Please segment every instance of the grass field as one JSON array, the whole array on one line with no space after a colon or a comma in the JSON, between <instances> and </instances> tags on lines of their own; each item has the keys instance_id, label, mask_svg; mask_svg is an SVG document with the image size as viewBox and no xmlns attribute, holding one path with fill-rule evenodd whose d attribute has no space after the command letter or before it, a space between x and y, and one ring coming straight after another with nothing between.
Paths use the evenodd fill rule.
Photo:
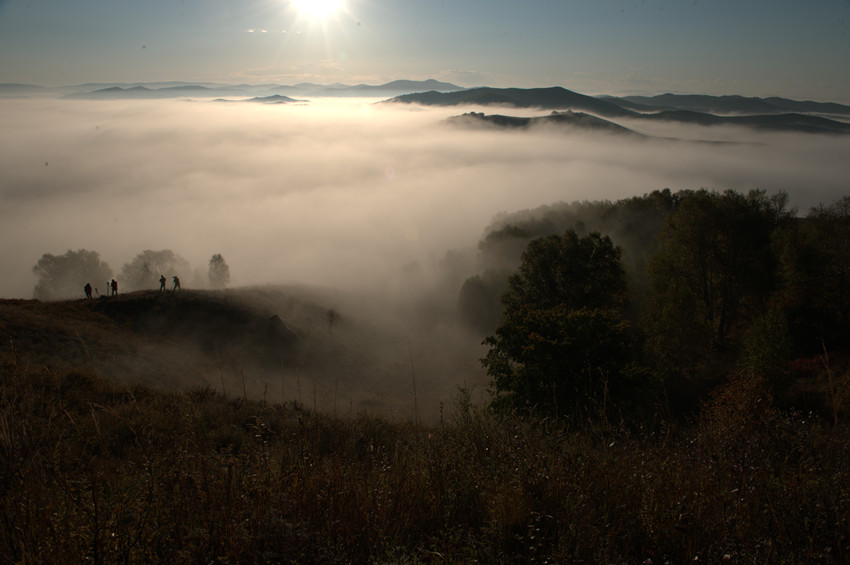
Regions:
<instances>
[{"instance_id":1,"label":"grass field","mask_svg":"<svg viewBox=\"0 0 850 565\"><path fill-rule=\"evenodd\" d=\"M334 415L294 399L283 402L204 384L203 371L217 369L201 365L171 389L107 373L121 370L122 357L171 340L170 330L142 328L97 305L6 301L0 315L0 563L642 563L719 562L727 554L733 563L843 563L850 558L850 430L845 423L777 409L759 378L727 382L691 423L629 427L603 424L566 427L560 422L497 417L478 407L467 389L456 389L432 423L351 412ZM183 372L182 360L151 358L150 371ZM215 351L263 345L253 338L216 346ZM228 316L235 325L245 311L236 308Z\"/></svg>"}]
</instances>

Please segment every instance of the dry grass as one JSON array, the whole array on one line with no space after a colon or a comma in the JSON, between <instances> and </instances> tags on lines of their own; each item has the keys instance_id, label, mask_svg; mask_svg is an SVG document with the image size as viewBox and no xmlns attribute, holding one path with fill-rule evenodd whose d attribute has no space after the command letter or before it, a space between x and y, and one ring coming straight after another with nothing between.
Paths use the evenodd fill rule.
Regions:
<instances>
[{"instance_id":1,"label":"dry grass","mask_svg":"<svg viewBox=\"0 0 850 565\"><path fill-rule=\"evenodd\" d=\"M126 378L115 364L115 378L101 378L106 366L96 364L129 348L143 359L156 336L141 337L127 325L85 303L3 302L0 309L0 563L639 563L649 558L655 563L717 562L728 553L734 563L840 563L850 561L850 429L843 414L826 412L824 418L777 408L762 378L735 378L716 391L694 423L653 428L605 426L566 430L560 423L494 416L476 407L465 389L433 425L421 426L362 414L336 418L298 404L245 399L234 382L228 396L208 386L189 387L165 357L139 372L171 370L183 391L166 391ZM834 382L847 373L833 358ZM200 382L219 382L217 372ZM304 400L311 404L305 378Z\"/></svg>"},{"instance_id":2,"label":"dry grass","mask_svg":"<svg viewBox=\"0 0 850 565\"><path fill-rule=\"evenodd\" d=\"M140 383L172 392L207 386L225 394L277 402L296 400L330 413L349 414L364 411L403 417L416 414L411 375L415 368L419 412L432 423L437 420L439 403L452 395L456 381L484 385L487 379L477 359L482 355L479 337L443 328L430 331L399 314L353 297L340 305L340 317L329 332L324 294L283 287L264 287L214 291L185 290L176 296L149 291L129 293L93 301L75 300L48 303L0 299L0 345L14 347L20 360L61 372L81 368L126 384Z\"/></svg>"},{"instance_id":3,"label":"dry grass","mask_svg":"<svg viewBox=\"0 0 850 565\"><path fill-rule=\"evenodd\" d=\"M715 562L728 553L735 563L840 562L850 558L850 456L848 427L777 412L758 381L731 382L706 409L697 425L676 433L643 434L619 430L575 432L509 418L499 420L474 408L464 390L440 425L425 428L366 416L336 419L292 405L283 406L226 398L207 388L176 394L117 384L80 371L60 373L21 364L7 347L0 368L0 562L188 563L638 563L651 556L656 563Z\"/></svg>"}]
</instances>

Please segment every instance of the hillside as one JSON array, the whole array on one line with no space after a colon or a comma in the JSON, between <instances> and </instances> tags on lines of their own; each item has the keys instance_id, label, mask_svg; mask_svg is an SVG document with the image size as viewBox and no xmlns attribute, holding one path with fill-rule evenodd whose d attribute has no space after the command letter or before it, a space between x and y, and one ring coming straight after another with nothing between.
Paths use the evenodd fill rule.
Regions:
<instances>
[{"instance_id":1,"label":"hillside","mask_svg":"<svg viewBox=\"0 0 850 565\"><path fill-rule=\"evenodd\" d=\"M471 112L449 118L447 122L453 125L469 127L489 126L503 128L526 129L534 127L552 126L591 131L598 131L624 135L642 135L608 120L602 119L592 115L579 112L565 111L567 112L554 112L550 115L533 117L518 117L494 114L489 116L482 113Z\"/></svg>"},{"instance_id":2,"label":"hillside","mask_svg":"<svg viewBox=\"0 0 850 565\"><path fill-rule=\"evenodd\" d=\"M662 121L704 126L732 125L761 130L807 133L850 134L850 124L819 116L802 113L808 109L830 110L834 113L841 113L843 107L833 104L799 103L789 100L782 104L735 97L728 97L739 102L736 106L720 97L674 97L670 95L656 99L593 97L580 94L558 87L553 88L511 89L480 88L448 93L430 92L403 95L387 100L387 103L419 104L429 106L447 106L468 105L550 109L592 114L607 119L633 119L651 121ZM513 118L499 117L490 120L501 125L520 125L525 118ZM718 115L693 108L716 109L728 113L733 107L738 109L741 115Z\"/></svg>"},{"instance_id":3,"label":"hillside","mask_svg":"<svg viewBox=\"0 0 850 565\"><path fill-rule=\"evenodd\" d=\"M271 96L252 97L254 98L240 100L224 99L217 99L216 102L243 102L248 103L271 104L283 104L305 102L304 100L300 100L281 95L269 95Z\"/></svg>"},{"instance_id":4,"label":"hillside","mask_svg":"<svg viewBox=\"0 0 850 565\"><path fill-rule=\"evenodd\" d=\"M605 99L631 109L643 112L650 108L656 110L686 110L698 112L724 114L767 114L800 113L837 114L850 115L850 107L841 104L806 101L799 101L776 97L763 98L734 95L721 96L699 95L678 95L669 93L655 96L628 96L619 98L613 97Z\"/></svg>"},{"instance_id":5,"label":"hillside","mask_svg":"<svg viewBox=\"0 0 850 565\"><path fill-rule=\"evenodd\" d=\"M92 301L78 300L47 302L31 300L0 300L0 342L25 363L60 372L80 368L123 383L139 383L172 391L205 385L228 395L275 401L295 400L328 412L366 412L409 417L418 408L425 417L436 417L440 402L450 398L456 384L478 375L477 350L467 348L468 342L446 337L451 343L437 345L441 338L422 339L415 333L400 333L395 322L379 323L364 311L356 312L346 306L338 307L336 322L329 326L328 311L347 302L336 297L334 303L320 293L271 287L217 291L186 291L177 295L159 295L153 291L136 292ZM419 380L418 405L414 407L412 368ZM443 356L432 355L433 347L442 347Z\"/></svg>"},{"instance_id":6,"label":"hillside","mask_svg":"<svg viewBox=\"0 0 850 565\"><path fill-rule=\"evenodd\" d=\"M557 240L604 241L596 236L571 237L564 229L601 230L624 243L624 265L639 291L693 273L691 241L707 248L711 270L739 282L769 274L734 302L747 305L721 345L706 333L702 295L677 286L642 299L651 317L634 323L652 347L631 355L592 322L571 333L571 319L588 320L585 306L562 315L567 305L521 309L534 315L494 335L520 338L520 361L557 384L529 403L481 408L474 388L480 338L453 329L439 302L346 293L331 288L272 286L159 294L149 290L93 300L0 300L0 563L736 563L846 563L850 557L847 517L850 513L850 429L847 425L850 372L846 263L842 245L850 228L846 199L801 218L783 215L783 196L665 190L620 201L559 203L495 218L479 245L483 270L466 289L483 291L505 271L516 270L538 294L559 275L528 279L529 265L556 266L565 274L583 266L545 248ZM592 273L576 278L571 290L609 288L618 281ZM664 225L680 228L674 256L655 252ZM509 310L517 285L508 280L504 321L520 318ZM608 360L627 362L628 380L614 379L620 369ZM648 264L675 266L640 279ZM606 405L578 394L595 386ZM782 312L759 297L781 296ZM533 384L534 371L506 383ZM503 368L519 367L505 348ZM596 245L592 258L597 263L605 248ZM487 295L468 293L476 306Z\"/></svg>"},{"instance_id":7,"label":"hillside","mask_svg":"<svg viewBox=\"0 0 850 565\"><path fill-rule=\"evenodd\" d=\"M396 103L449 106L462 105L496 105L523 108L538 107L536 108L562 110L567 109L591 113L606 117L627 117L635 113L615 104L568 90L560 87L524 89L518 88L507 88L503 89L483 87L454 92L443 93L434 91L404 95L388 100L389 103Z\"/></svg>"},{"instance_id":8,"label":"hillside","mask_svg":"<svg viewBox=\"0 0 850 565\"><path fill-rule=\"evenodd\" d=\"M649 114L642 114L638 116L641 120L675 122L705 126L732 125L743 126L758 130L824 134L845 134L850 133L850 124L816 116L794 113L755 115L725 116L719 116L712 114L682 110L670 110Z\"/></svg>"}]
</instances>

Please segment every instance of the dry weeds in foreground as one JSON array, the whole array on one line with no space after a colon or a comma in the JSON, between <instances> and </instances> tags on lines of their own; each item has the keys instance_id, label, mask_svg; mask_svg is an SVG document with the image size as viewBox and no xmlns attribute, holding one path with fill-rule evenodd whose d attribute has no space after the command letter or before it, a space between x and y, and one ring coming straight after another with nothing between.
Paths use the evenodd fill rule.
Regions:
<instances>
[{"instance_id":1,"label":"dry weeds in foreground","mask_svg":"<svg viewBox=\"0 0 850 565\"><path fill-rule=\"evenodd\" d=\"M495 418L474 408L462 390L440 426L420 427L367 416L337 420L294 405L280 406L223 397L205 388L179 394L114 384L77 370L58 375L42 368L19 364L12 349L4 350L0 364L0 562L187 563L637 563L651 557L655 563L716 562L729 553L734 563L842 562L850 557L850 434L846 425L775 411L759 380L730 383L706 408L700 421L687 429L657 433L611 429L566 430L547 423Z\"/></svg>"}]
</instances>

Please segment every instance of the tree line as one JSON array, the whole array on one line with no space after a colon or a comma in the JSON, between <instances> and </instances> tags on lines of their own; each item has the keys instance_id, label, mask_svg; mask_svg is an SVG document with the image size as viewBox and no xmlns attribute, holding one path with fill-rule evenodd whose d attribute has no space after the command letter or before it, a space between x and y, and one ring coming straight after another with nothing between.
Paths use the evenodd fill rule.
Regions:
<instances>
[{"instance_id":1,"label":"tree line","mask_svg":"<svg viewBox=\"0 0 850 565\"><path fill-rule=\"evenodd\" d=\"M107 295L107 282L115 275L107 262L102 260L98 252L84 249L70 250L60 255L44 253L32 270L38 279L33 292L34 298L45 301L71 298L81 296L83 287L87 283L91 283L96 289L103 283L101 295ZM165 274L178 275L192 272L189 262L170 249L164 250L144 250L128 263L124 264L118 277L123 291L133 291L159 288L159 278ZM225 288L230 282L230 268L221 254L217 253L210 258L204 283L215 289Z\"/></svg>"},{"instance_id":2,"label":"tree line","mask_svg":"<svg viewBox=\"0 0 850 565\"><path fill-rule=\"evenodd\" d=\"M621 201L564 204L504 217L479 244L482 271L464 283L459 300L460 312L471 326L487 329L489 351L482 361L491 379L494 409L583 421L599 419L692 415L718 386L730 378L763 377L772 399L787 406L819 411L837 420L850 390L850 197L813 208L804 216L789 206L787 194L754 190L747 193L663 190Z\"/></svg>"}]
</instances>

